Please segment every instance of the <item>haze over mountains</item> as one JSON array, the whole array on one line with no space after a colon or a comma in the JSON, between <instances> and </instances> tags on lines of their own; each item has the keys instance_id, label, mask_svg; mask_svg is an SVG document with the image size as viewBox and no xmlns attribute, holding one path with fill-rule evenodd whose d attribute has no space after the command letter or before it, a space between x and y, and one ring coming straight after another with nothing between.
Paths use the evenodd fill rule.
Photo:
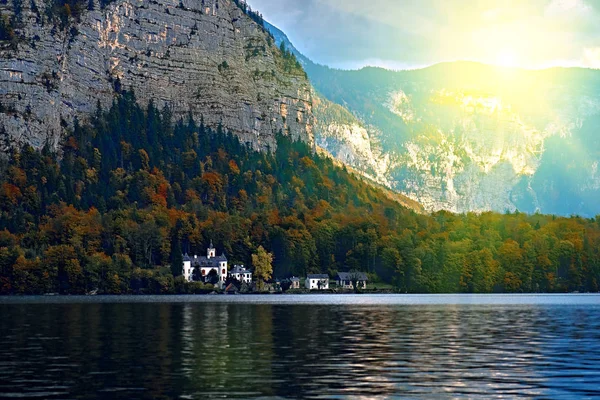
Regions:
<instances>
[{"instance_id":1,"label":"haze over mountains","mask_svg":"<svg viewBox=\"0 0 600 400\"><path fill-rule=\"evenodd\" d=\"M427 210L474 211L519 211L591 216L600 213L600 205L596 200L600 192L600 176L598 169L600 146L597 138L600 127L600 72L581 68L555 68L537 71L498 67L469 62L443 63L419 70L395 71L369 67L354 71L338 70L315 64L296 50L282 31L268 25L277 42L283 42L297 54L325 107L315 106L317 121L315 141L340 159L381 183L422 203Z\"/></svg>"}]
</instances>

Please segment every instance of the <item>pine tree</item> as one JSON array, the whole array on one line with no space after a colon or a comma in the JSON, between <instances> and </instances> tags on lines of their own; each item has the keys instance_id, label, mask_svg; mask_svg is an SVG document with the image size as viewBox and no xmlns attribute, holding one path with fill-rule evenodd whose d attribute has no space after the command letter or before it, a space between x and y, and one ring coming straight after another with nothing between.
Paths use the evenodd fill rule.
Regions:
<instances>
[{"instance_id":1,"label":"pine tree","mask_svg":"<svg viewBox=\"0 0 600 400\"><path fill-rule=\"evenodd\" d=\"M170 264L172 275L175 277L182 275L183 265L183 258L182 251L181 242L177 234L172 235L171 243Z\"/></svg>"}]
</instances>

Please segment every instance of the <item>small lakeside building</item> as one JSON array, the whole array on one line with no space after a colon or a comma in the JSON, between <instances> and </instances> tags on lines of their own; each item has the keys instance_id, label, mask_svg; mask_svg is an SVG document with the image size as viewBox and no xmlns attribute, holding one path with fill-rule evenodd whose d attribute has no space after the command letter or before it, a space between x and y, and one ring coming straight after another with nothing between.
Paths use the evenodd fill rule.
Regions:
<instances>
[{"instance_id":1,"label":"small lakeside building","mask_svg":"<svg viewBox=\"0 0 600 400\"><path fill-rule=\"evenodd\" d=\"M300 287L300 278L294 276L289 279L290 283L290 289L299 289Z\"/></svg>"},{"instance_id":2,"label":"small lakeside building","mask_svg":"<svg viewBox=\"0 0 600 400\"><path fill-rule=\"evenodd\" d=\"M234 279L241 283L245 283L250 284L252 283L252 272L244 267L244 265L234 265L234 267L228 272L228 276L230 279Z\"/></svg>"},{"instance_id":3,"label":"small lakeside building","mask_svg":"<svg viewBox=\"0 0 600 400\"><path fill-rule=\"evenodd\" d=\"M329 289L329 275L325 274L308 274L305 283L305 288L312 290L324 290Z\"/></svg>"},{"instance_id":4,"label":"small lakeside building","mask_svg":"<svg viewBox=\"0 0 600 400\"><path fill-rule=\"evenodd\" d=\"M367 275L363 272L338 272L336 280L337 286L341 288L350 289L354 289L354 283L355 281L359 289L366 289L368 279Z\"/></svg>"}]
</instances>

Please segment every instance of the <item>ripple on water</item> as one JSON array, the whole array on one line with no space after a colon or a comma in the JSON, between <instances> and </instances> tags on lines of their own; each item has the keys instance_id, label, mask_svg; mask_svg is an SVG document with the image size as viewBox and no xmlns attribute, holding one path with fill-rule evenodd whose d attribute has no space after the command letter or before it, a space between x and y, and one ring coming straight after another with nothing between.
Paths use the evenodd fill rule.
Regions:
<instances>
[{"instance_id":1,"label":"ripple on water","mask_svg":"<svg viewBox=\"0 0 600 400\"><path fill-rule=\"evenodd\" d=\"M0 398L74 398L78 399L181 398L333 398L378 397L463 398L600 397L600 326L598 297L579 296L580 303L570 297L487 297L479 304L473 296L424 297L340 296L299 296L298 303L290 304L295 297L272 296L266 301L257 295L249 305L236 300L186 301L185 297L152 302L127 299L65 302L61 304L0 304L3 319L0 323ZM275 304L274 299L283 299L285 304Z\"/></svg>"}]
</instances>

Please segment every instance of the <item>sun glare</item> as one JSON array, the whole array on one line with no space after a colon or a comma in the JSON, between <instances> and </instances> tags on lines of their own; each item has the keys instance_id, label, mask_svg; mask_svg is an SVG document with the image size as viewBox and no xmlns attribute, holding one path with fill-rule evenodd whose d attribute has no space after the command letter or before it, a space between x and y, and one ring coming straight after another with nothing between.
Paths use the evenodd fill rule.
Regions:
<instances>
[{"instance_id":1,"label":"sun glare","mask_svg":"<svg viewBox=\"0 0 600 400\"><path fill-rule=\"evenodd\" d=\"M518 64L518 60L514 52L510 50L504 50L500 52L499 52L496 57L496 65L503 67L512 68L517 66Z\"/></svg>"}]
</instances>

